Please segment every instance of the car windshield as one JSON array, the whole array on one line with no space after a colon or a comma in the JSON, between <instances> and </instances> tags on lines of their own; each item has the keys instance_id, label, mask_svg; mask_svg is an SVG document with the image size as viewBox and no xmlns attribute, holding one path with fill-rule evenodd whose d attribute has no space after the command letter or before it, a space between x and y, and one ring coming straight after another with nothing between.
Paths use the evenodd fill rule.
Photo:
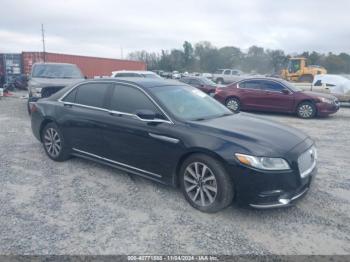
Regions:
<instances>
[{"instance_id":1,"label":"car windshield","mask_svg":"<svg viewBox=\"0 0 350 262\"><path fill-rule=\"evenodd\" d=\"M228 115L232 115L232 112L215 100L203 92L191 86L160 86L152 88L152 92L169 111L178 118L184 120L194 120L198 121L207 119L220 117Z\"/></svg>"},{"instance_id":2,"label":"car windshield","mask_svg":"<svg viewBox=\"0 0 350 262\"><path fill-rule=\"evenodd\" d=\"M159 79L160 77L158 75L154 74L142 74L142 76L146 78Z\"/></svg>"},{"instance_id":3,"label":"car windshield","mask_svg":"<svg viewBox=\"0 0 350 262\"><path fill-rule=\"evenodd\" d=\"M224 69L223 71L223 69L218 69L220 70L215 71L215 74L223 74Z\"/></svg>"},{"instance_id":4,"label":"car windshield","mask_svg":"<svg viewBox=\"0 0 350 262\"><path fill-rule=\"evenodd\" d=\"M280 80L283 84L284 85L286 86L293 91L296 92L302 91L303 90L298 87L285 80Z\"/></svg>"},{"instance_id":5,"label":"car windshield","mask_svg":"<svg viewBox=\"0 0 350 262\"><path fill-rule=\"evenodd\" d=\"M74 65L63 65L45 64L41 64L39 65L35 65L33 70L32 77L37 78L71 78L78 79L83 78L83 76L80 70Z\"/></svg>"}]
</instances>

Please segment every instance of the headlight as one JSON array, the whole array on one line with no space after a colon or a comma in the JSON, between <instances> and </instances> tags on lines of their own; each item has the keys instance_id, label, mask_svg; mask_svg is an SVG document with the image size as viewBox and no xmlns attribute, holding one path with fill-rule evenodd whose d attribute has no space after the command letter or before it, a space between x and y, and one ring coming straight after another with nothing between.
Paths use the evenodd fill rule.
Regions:
<instances>
[{"instance_id":1,"label":"headlight","mask_svg":"<svg viewBox=\"0 0 350 262\"><path fill-rule=\"evenodd\" d=\"M329 104L333 103L333 100L328 98L323 97L319 97L319 100L322 102L327 103L331 103Z\"/></svg>"},{"instance_id":2,"label":"headlight","mask_svg":"<svg viewBox=\"0 0 350 262\"><path fill-rule=\"evenodd\" d=\"M285 159L280 158L258 157L254 156L236 153L235 155L239 162L245 165L252 166L252 167L264 170L289 170L290 168L289 164L284 160Z\"/></svg>"}]
</instances>

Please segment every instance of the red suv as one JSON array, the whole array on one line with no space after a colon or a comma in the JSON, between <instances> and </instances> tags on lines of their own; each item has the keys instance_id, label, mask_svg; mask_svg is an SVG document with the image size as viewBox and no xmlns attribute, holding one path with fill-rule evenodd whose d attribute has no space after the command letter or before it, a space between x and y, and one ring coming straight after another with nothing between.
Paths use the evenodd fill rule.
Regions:
<instances>
[{"instance_id":1,"label":"red suv","mask_svg":"<svg viewBox=\"0 0 350 262\"><path fill-rule=\"evenodd\" d=\"M249 78L232 84L225 87L217 88L215 94L214 98L221 102L233 111L246 110L264 111L290 113L295 113L302 118L311 118L317 115L320 116L325 116L337 112L340 104L337 98L332 95L307 91L303 91L284 80L272 78Z\"/></svg>"}]
</instances>

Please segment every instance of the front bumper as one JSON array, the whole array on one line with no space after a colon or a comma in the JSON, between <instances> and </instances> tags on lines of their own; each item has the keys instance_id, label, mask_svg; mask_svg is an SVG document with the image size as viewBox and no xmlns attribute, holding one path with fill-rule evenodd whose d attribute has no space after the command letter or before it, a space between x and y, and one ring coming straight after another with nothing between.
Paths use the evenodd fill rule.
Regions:
<instances>
[{"instance_id":1,"label":"front bumper","mask_svg":"<svg viewBox=\"0 0 350 262\"><path fill-rule=\"evenodd\" d=\"M316 104L317 110L318 115L321 116L326 116L330 114L336 113L339 109L340 108L340 104L339 102L329 103L321 102Z\"/></svg>"},{"instance_id":2,"label":"front bumper","mask_svg":"<svg viewBox=\"0 0 350 262\"><path fill-rule=\"evenodd\" d=\"M306 195L310 187L310 183L308 183L308 184L302 187L294 193L286 193L283 195L278 196L278 198L273 202L267 203L253 204L249 204L251 207L259 209L266 209L283 207L287 207L293 205L295 201L296 201Z\"/></svg>"},{"instance_id":3,"label":"front bumper","mask_svg":"<svg viewBox=\"0 0 350 262\"><path fill-rule=\"evenodd\" d=\"M284 157L289 163L292 169L284 171L267 171L250 168L241 165L231 166L230 171L233 177L236 203L246 206L263 209L274 208L290 206L299 199L303 197L308 191L317 172L317 165L315 161L310 168L304 171L299 169L298 160L302 154L310 150L313 145L313 141L308 138L290 151Z\"/></svg>"}]
</instances>

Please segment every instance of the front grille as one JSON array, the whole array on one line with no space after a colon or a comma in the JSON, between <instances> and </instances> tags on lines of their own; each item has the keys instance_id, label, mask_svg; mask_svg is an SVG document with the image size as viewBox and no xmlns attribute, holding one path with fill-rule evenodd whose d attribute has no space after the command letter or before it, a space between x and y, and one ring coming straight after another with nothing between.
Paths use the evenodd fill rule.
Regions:
<instances>
[{"instance_id":1,"label":"front grille","mask_svg":"<svg viewBox=\"0 0 350 262\"><path fill-rule=\"evenodd\" d=\"M298 160L298 164L300 175L303 178L310 174L311 172L314 168L316 164L317 156L317 151L315 147L313 146L299 156Z\"/></svg>"}]
</instances>

